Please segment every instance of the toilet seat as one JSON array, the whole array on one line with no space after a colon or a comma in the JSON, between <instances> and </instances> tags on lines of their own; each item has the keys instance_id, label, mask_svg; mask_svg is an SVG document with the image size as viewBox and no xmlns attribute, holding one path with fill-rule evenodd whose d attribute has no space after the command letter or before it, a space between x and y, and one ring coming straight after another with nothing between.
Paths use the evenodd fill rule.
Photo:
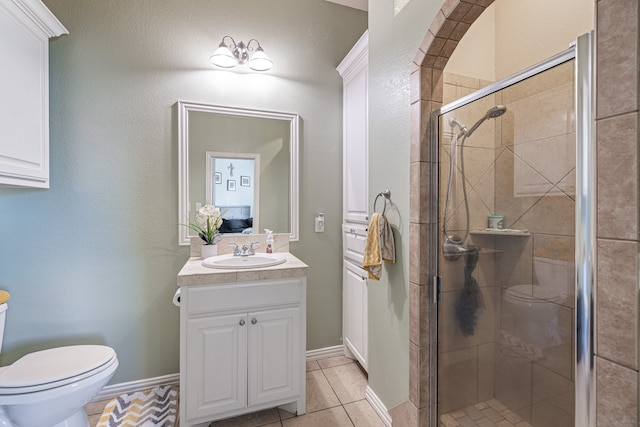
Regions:
<instances>
[{"instance_id":1,"label":"toilet seat","mask_svg":"<svg viewBox=\"0 0 640 427\"><path fill-rule=\"evenodd\" d=\"M49 349L28 354L0 371L0 395L13 395L31 393L60 387L92 376L110 367L113 363L117 363L115 351L110 347L98 345L76 345Z\"/></svg>"}]
</instances>

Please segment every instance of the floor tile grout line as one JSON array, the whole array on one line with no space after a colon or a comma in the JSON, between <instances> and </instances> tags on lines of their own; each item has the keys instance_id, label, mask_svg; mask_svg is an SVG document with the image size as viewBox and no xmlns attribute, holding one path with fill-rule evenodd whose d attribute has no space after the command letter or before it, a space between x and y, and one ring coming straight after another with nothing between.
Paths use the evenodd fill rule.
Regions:
<instances>
[{"instance_id":1,"label":"floor tile grout line","mask_svg":"<svg viewBox=\"0 0 640 427\"><path fill-rule=\"evenodd\" d=\"M363 401L367 401L366 397L349 402L343 403L340 399L337 393L333 388L330 381L324 372L324 368L321 368L325 377L334 391L337 397L349 419L354 427L356 426L356 422L352 417L346 407L346 405L354 404L354 403ZM351 360L345 363L333 366L327 367L327 369L332 368L339 366L343 366L351 364L355 364L358 369L363 377L368 381L368 376L361 366L354 360Z\"/></svg>"},{"instance_id":2,"label":"floor tile grout line","mask_svg":"<svg viewBox=\"0 0 640 427\"><path fill-rule=\"evenodd\" d=\"M348 418L352 425L353 426L355 427L355 424L348 412L344 406L344 404L341 400L330 381L325 372L325 369L318 363L320 366L323 375L327 381L332 390L341 406ZM342 364L334 366L328 367L327 368L327 369L336 367L337 366L341 366L349 364L355 362L350 362Z\"/></svg>"},{"instance_id":3,"label":"floor tile grout line","mask_svg":"<svg viewBox=\"0 0 640 427\"><path fill-rule=\"evenodd\" d=\"M325 372L325 369L320 366L321 368L322 373L330 387L337 399L340 404L339 406L344 410L352 425L354 425L354 424L345 408L343 403L334 388L332 384L327 376ZM335 366L330 366L332 367L328 367L328 368L332 368ZM338 366L343 366L341 365L335 365Z\"/></svg>"}]
</instances>

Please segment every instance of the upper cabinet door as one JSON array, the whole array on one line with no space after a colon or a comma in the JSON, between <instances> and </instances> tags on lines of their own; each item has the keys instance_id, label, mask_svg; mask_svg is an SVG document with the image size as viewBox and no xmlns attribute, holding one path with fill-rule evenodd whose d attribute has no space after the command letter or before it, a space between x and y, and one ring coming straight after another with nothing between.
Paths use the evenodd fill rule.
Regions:
<instances>
[{"instance_id":1,"label":"upper cabinet door","mask_svg":"<svg viewBox=\"0 0 640 427\"><path fill-rule=\"evenodd\" d=\"M49 39L68 32L47 8L38 0L0 0L0 55L3 59L0 69L0 146L0 186L49 188L49 71L48 48Z\"/></svg>"},{"instance_id":2,"label":"upper cabinet door","mask_svg":"<svg viewBox=\"0 0 640 427\"><path fill-rule=\"evenodd\" d=\"M364 34L337 68L343 79L343 219L348 222L367 223L369 218L368 213L368 32Z\"/></svg>"}]
</instances>

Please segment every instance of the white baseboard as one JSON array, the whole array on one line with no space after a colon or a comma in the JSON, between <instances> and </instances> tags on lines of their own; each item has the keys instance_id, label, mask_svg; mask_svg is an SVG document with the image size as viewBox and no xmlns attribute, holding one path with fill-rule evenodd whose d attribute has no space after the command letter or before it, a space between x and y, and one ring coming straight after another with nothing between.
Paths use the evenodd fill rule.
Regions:
<instances>
[{"instance_id":1,"label":"white baseboard","mask_svg":"<svg viewBox=\"0 0 640 427\"><path fill-rule=\"evenodd\" d=\"M178 373L163 376L139 380L124 383L120 383L106 386L91 400L95 402L114 398L122 394L145 390L163 385L179 385L180 379Z\"/></svg>"},{"instance_id":2,"label":"white baseboard","mask_svg":"<svg viewBox=\"0 0 640 427\"><path fill-rule=\"evenodd\" d=\"M382 420L386 427L392 427L392 419L386 407L378 397L368 385L365 391L365 399L370 403L374 410Z\"/></svg>"},{"instance_id":3,"label":"white baseboard","mask_svg":"<svg viewBox=\"0 0 640 427\"><path fill-rule=\"evenodd\" d=\"M176 373L163 376L110 385L104 387L91 401L95 402L114 398L122 394L145 390L162 385L179 385L180 380L179 373ZM306 352L306 361L312 361L329 357L344 356L344 350L342 345L327 347Z\"/></svg>"},{"instance_id":4,"label":"white baseboard","mask_svg":"<svg viewBox=\"0 0 640 427\"><path fill-rule=\"evenodd\" d=\"M314 350L310 350L306 352L306 358L307 362L330 357L344 356L345 353L343 345L336 345L338 346L327 347L319 349Z\"/></svg>"}]
</instances>

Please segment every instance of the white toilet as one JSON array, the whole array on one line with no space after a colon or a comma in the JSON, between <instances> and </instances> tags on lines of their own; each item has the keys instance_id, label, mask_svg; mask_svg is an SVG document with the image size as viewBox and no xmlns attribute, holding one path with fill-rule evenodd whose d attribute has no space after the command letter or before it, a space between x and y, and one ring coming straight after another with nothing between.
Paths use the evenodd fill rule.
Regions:
<instances>
[{"instance_id":1,"label":"white toilet","mask_svg":"<svg viewBox=\"0 0 640 427\"><path fill-rule=\"evenodd\" d=\"M558 311L560 307L567 299L572 281L572 264L555 260L533 257L533 269L538 285L521 284L510 287L504 292L504 305L503 330L519 340L521 345L533 345L539 349L543 349L559 345L562 341L561 335L558 323Z\"/></svg>"},{"instance_id":2,"label":"white toilet","mask_svg":"<svg viewBox=\"0 0 640 427\"><path fill-rule=\"evenodd\" d=\"M527 285L515 285L506 290L504 295L505 307L512 318L509 326L505 325L505 329L521 340L522 344L532 344L541 349L552 347L562 343L558 327L558 308L565 298L555 292L535 286Z\"/></svg>"},{"instance_id":3,"label":"white toilet","mask_svg":"<svg viewBox=\"0 0 640 427\"><path fill-rule=\"evenodd\" d=\"M76 345L49 349L32 353L21 358L9 366L0 367L0 427L89 427L88 421L84 407L106 384L112 377L118 365L117 356L112 348L100 345ZM0 304L0 347L2 343L7 304Z\"/></svg>"}]
</instances>

